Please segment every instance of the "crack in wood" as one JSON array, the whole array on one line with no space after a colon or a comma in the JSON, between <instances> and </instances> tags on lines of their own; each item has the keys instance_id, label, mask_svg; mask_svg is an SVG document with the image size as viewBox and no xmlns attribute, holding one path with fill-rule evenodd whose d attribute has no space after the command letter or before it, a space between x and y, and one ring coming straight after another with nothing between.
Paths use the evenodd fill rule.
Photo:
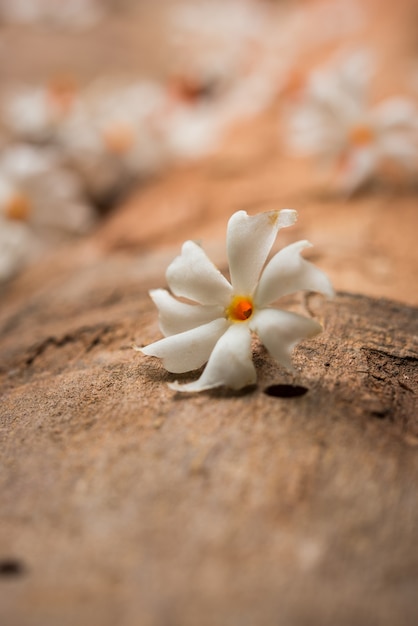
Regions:
<instances>
[{"instance_id":1,"label":"crack in wood","mask_svg":"<svg viewBox=\"0 0 418 626\"><path fill-rule=\"evenodd\" d=\"M83 336L93 333L95 333L94 338L89 341L85 348L86 353L90 352L93 348L99 344L104 335L114 329L114 326L110 325L97 325L89 327L82 327L78 329L73 333L67 333L60 338L53 336L49 336L37 345L32 347L30 355L26 358L25 363L28 368L36 361L36 359L46 351L48 347L52 346L60 348L68 344L83 341Z\"/></svg>"}]
</instances>

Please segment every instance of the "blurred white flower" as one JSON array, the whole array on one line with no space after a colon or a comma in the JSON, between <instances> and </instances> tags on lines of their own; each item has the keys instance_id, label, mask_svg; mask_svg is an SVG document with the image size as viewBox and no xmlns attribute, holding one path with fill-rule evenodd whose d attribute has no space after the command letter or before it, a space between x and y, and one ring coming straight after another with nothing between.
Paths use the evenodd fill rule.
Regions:
<instances>
[{"instance_id":1,"label":"blurred white flower","mask_svg":"<svg viewBox=\"0 0 418 626\"><path fill-rule=\"evenodd\" d=\"M62 165L59 157L54 150L46 148L41 149L25 144L17 144L5 149L0 159L0 213L5 219L18 220L27 224L41 240L66 234L81 234L87 232L93 225L95 218L94 210L84 199L81 185L77 176Z\"/></svg>"},{"instance_id":2,"label":"blurred white flower","mask_svg":"<svg viewBox=\"0 0 418 626\"><path fill-rule=\"evenodd\" d=\"M14 89L5 95L2 105L2 113L3 121L7 129L19 140L38 142L53 141L60 126L71 114L77 106L78 100L78 91L74 81L69 77L55 77L46 85L20 87Z\"/></svg>"},{"instance_id":3,"label":"blurred white flower","mask_svg":"<svg viewBox=\"0 0 418 626\"><path fill-rule=\"evenodd\" d=\"M271 3L254 0L201 0L197 2L186 2L175 7L171 14L171 36L175 45L173 56L177 63L177 74L188 76L192 83L210 86L210 102L217 117L230 124L257 115L268 107L278 95L297 87L298 77L298 65L301 55L317 49L318 45L349 34L358 29L362 23L360 7L352 0L329 0L318 5L289 8L281 3Z\"/></svg>"},{"instance_id":4,"label":"blurred white flower","mask_svg":"<svg viewBox=\"0 0 418 626\"><path fill-rule=\"evenodd\" d=\"M169 265L166 276L173 295L190 301L178 300L165 289L153 290L150 294L159 311L160 328L166 337L139 350L146 355L162 358L165 369L174 373L182 373L199 368L207 362L207 366L197 381L182 385L174 383L169 386L177 391L200 391L224 385L233 389L238 389L256 382L256 372L252 361L251 346L252 333L256 334L273 357L284 367L292 369L290 353L298 342L319 333L322 328L316 320L273 308L269 305L284 295L300 290L314 290L332 297L333 289L326 275L301 256L301 251L311 245L306 241L300 241L283 248L264 266L279 229L293 225L297 217L296 210L283 210L263 213L249 217L245 211L239 211L230 218L227 230L227 246L231 283L215 268L200 246L192 241L184 242L181 255Z\"/></svg>"},{"instance_id":5,"label":"blurred white flower","mask_svg":"<svg viewBox=\"0 0 418 626\"><path fill-rule=\"evenodd\" d=\"M233 125L255 116L267 108L281 89L284 74L288 64L284 55L279 54L282 42L278 29L277 13L272 6L251 0L235 0L209 1L205 0L194 4L188 3L176 8L172 14L174 30L177 34L177 46L180 51L179 65L169 85L172 96L171 103L160 120L169 155L174 158L187 159L198 158L217 149L228 131Z\"/></svg>"},{"instance_id":6,"label":"blurred white flower","mask_svg":"<svg viewBox=\"0 0 418 626\"><path fill-rule=\"evenodd\" d=\"M218 147L224 135L227 125L227 120L218 109L215 103L197 100L188 102L182 101L167 102L167 107L161 111L161 115L155 121L166 157L171 161L194 160L210 153Z\"/></svg>"},{"instance_id":7,"label":"blurred white flower","mask_svg":"<svg viewBox=\"0 0 418 626\"><path fill-rule=\"evenodd\" d=\"M380 172L382 167L389 163L396 164L408 172L412 172L417 168L418 152L418 110L415 104L406 98L391 98L371 107L368 102L368 91L371 73L370 58L363 53L355 53L347 56L339 57L327 69L314 71L309 80L301 103L291 112L288 134L289 145L298 153L318 157L336 169L337 187L349 194Z\"/></svg>"},{"instance_id":8,"label":"blurred white flower","mask_svg":"<svg viewBox=\"0 0 418 626\"><path fill-rule=\"evenodd\" d=\"M253 54L253 50L263 39L268 23L269 12L262 5L251 0L203 0L181 4L170 13L171 20L170 31L179 52L180 62L189 72L206 80L222 85L241 73Z\"/></svg>"},{"instance_id":9,"label":"blurred white flower","mask_svg":"<svg viewBox=\"0 0 418 626\"><path fill-rule=\"evenodd\" d=\"M79 174L90 192L97 196L102 196L119 189L136 176L149 176L160 169L165 158L163 144L156 121L166 102L165 90L156 83L145 81L122 86L116 84L94 85L84 94L80 105L61 127L59 137L62 148L72 165Z\"/></svg>"}]
</instances>

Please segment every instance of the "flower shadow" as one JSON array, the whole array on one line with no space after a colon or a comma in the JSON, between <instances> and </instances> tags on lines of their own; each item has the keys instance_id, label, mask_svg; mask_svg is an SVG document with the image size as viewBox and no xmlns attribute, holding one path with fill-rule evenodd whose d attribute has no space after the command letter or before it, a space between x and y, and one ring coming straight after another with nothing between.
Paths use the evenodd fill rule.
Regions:
<instances>
[{"instance_id":1,"label":"flower shadow","mask_svg":"<svg viewBox=\"0 0 418 626\"><path fill-rule=\"evenodd\" d=\"M174 374L166 371L160 363L149 361L143 364L141 375L150 382L157 383L172 383L177 382L185 384L197 379L202 373L205 366L193 371L182 374ZM217 399L237 398L250 395L258 388L258 384L252 384L238 390L234 390L223 387L219 387L198 392L173 392L173 400L176 401L183 399L204 395L210 398Z\"/></svg>"},{"instance_id":2,"label":"flower shadow","mask_svg":"<svg viewBox=\"0 0 418 626\"><path fill-rule=\"evenodd\" d=\"M194 392L175 392L173 399L175 401L179 401L183 399L199 396L205 396L208 398L216 400L225 399L233 399L247 396L252 394L257 390L258 386L256 383L237 390L230 389L226 387L219 387L211 389L199 391L198 393ZM177 376L176 381L180 380ZM188 380L184 382L191 382Z\"/></svg>"}]
</instances>

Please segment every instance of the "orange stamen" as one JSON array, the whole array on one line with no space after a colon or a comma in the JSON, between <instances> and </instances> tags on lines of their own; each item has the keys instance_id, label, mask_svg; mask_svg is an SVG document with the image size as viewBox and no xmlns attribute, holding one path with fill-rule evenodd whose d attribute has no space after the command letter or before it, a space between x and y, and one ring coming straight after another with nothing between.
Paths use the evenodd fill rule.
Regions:
<instances>
[{"instance_id":1,"label":"orange stamen","mask_svg":"<svg viewBox=\"0 0 418 626\"><path fill-rule=\"evenodd\" d=\"M11 220L22 221L26 221L30 213L31 209L29 200L22 194L17 193L13 196L10 199L7 203L5 209L5 214L7 218Z\"/></svg>"},{"instance_id":2,"label":"orange stamen","mask_svg":"<svg viewBox=\"0 0 418 626\"><path fill-rule=\"evenodd\" d=\"M77 92L77 86L74 79L70 76L59 76L52 79L47 87L49 99L59 115L67 115L73 106Z\"/></svg>"},{"instance_id":3,"label":"orange stamen","mask_svg":"<svg viewBox=\"0 0 418 626\"><path fill-rule=\"evenodd\" d=\"M129 152L133 146L134 142L134 135L132 129L129 125L121 123L116 123L103 131L103 137L105 145L108 151L119 156L123 155Z\"/></svg>"},{"instance_id":4,"label":"orange stamen","mask_svg":"<svg viewBox=\"0 0 418 626\"><path fill-rule=\"evenodd\" d=\"M291 98L296 98L302 91L306 84L306 74L302 70L298 68L294 68L288 75L282 87L281 92L283 96Z\"/></svg>"},{"instance_id":5,"label":"orange stamen","mask_svg":"<svg viewBox=\"0 0 418 626\"><path fill-rule=\"evenodd\" d=\"M182 102L188 104L194 104L208 97L212 94L213 87L210 83L200 82L194 78L181 75L175 75L170 78L168 89L171 96L175 102Z\"/></svg>"},{"instance_id":6,"label":"orange stamen","mask_svg":"<svg viewBox=\"0 0 418 626\"><path fill-rule=\"evenodd\" d=\"M359 124L352 127L349 132L349 139L350 143L356 146L365 146L373 142L374 137L374 133L372 128L365 124Z\"/></svg>"},{"instance_id":7,"label":"orange stamen","mask_svg":"<svg viewBox=\"0 0 418 626\"><path fill-rule=\"evenodd\" d=\"M252 299L247 296L236 296L232 299L231 303L227 309L227 315L230 320L234 322L239 322L246 321L250 318L253 313L253 306Z\"/></svg>"}]
</instances>

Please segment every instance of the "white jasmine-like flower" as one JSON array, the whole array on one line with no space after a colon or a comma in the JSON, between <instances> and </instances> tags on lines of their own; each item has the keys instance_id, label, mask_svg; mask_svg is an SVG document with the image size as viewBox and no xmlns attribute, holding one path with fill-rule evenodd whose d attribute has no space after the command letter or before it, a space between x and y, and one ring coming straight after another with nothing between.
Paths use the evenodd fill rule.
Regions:
<instances>
[{"instance_id":1,"label":"white jasmine-like flower","mask_svg":"<svg viewBox=\"0 0 418 626\"><path fill-rule=\"evenodd\" d=\"M165 90L153 81L140 81L122 85L112 82L94 84L85 92L78 109L65 122L61 127L59 137L62 148L75 169L84 181L90 193L96 196L103 196L121 188L134 177L150 175L161 168L165 157L159 129L154 124L154 119L158 119L159 113L165 106Z\"/></svg>"},{"instance_id":2,"label":"white jasmine-like flower","mask_svg":"<svg viewBox=\"0 0 418 626\"><path fill-rule=\"evenodd\" d=\"M63 166L59 155L55 150L47 148L40 149L26 144L16 144L5 149L0 159L0 215L9 220L25 222L33 233L43 239L46 235L83 234L93 226L95 219L94 211L84 198L80 181L75 174Z\"/></svg>"},{"instance_id":3,"label":"white jasmine-like flower","mask_svg":"<svg viewBox=\"0 0 418 626\"><path fill-rule=\"evenodd\" d=\"M227 120L220 113L215 105L204 103L189 104L183 103L177 103L164 113L157 122L167 157L172 160L192 160L200 158L214 151L220 144L225 132Z\"/></svg>"},{"instance_id":4,"label":"white jasmine-like flower","mask_svg":"<svg viewBox=\"0 0 418 626\"><path fill-rule=\"evenodd\" d=\"M56 134L60 126L73 112L77 108L79 95L75 83L71 77L63 76L57 76L45 84L37 86L21 86L6 93L2 107L3 120L7 129L18 139L44 143L55 139Z\"/></svg>"},{"instance_id":5,"label":"white jasmine-like flower","mask_svg":"<svg viewBox=\"0 0 418 626\"><path fill-rule=\"evenodd\" d=\"M418 161L418 139L417 135L418 111L414 103L406 98L390 98L374 106L368 104L368 86L371 68L368 58L361 52L337 59L328 69L315 71L308 82L304 100L292 113L289 131L290 146L300 153L319 157L336 166L337 184L344 192L351 193L378 173L385 164L391 163L412 172Z\"/></svg>"},{"instance_id":6,"label":"white jasmine-like flower","mask_svg":"<svg viewBox=\"0 0 418 626\"><path fill-rule=\"evenodd\" d=\"M301 256L301 251L312 244L306 241L298 241L281 250L265 265L266 261L279 229L290 226L296 221L297 213L292 210L281 210L250 216L244 211L237 211L229 220L227 231L227 250L231 283L217 270L200 246L192 241L185 241L181 254L169 265L166 276L172 295L165 289L152 290L150 294L159 311L160 328L166 337L139 350L146 355L162 358L165 369L174 373L184 373L199 368L207 362L207 366L198 380L184 385L174 383L169 386L177 391L200 391L224 385L233 389L239 389L256 382L256 372L252 361L251 348L252 333L256 334L272 356L284 367L292 370L291 351L298 342L319 333L322 327L316 320L269 306L279 298L299 290L313 290L332 297L333 289L326 275ZM190 302L179 300L174 297L185 298Z\"/></svg>"}]
</instances>

